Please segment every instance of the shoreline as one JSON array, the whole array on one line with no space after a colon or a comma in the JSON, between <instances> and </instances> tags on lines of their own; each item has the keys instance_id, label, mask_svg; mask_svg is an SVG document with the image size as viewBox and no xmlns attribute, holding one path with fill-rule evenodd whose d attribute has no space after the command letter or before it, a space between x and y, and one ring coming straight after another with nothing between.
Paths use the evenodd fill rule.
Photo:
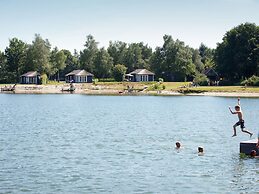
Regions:
<instances>
[{"instance_id":1,"label":"shoreline","mask_svg":"<svg viewBox=\"0 0 259 194\"><path fill-rule=\"evenodd\" d=\"M65 91L61 90L69 88L69 84L47 85L25 85L19 84L15 87L15 91L1 91L0 95L1 94L69 94L73 93L74 94L96 95L100 95L123 96L204 96L227 97L246 97L259 98L259 92L233 91L229 92L223 91L214 91L208 92L208 91L197 93L191 93L183 94L177 91L173 90L150 91L146 90L136 90L132 92L128 92L127 90L120 88L111 88L108 86L88 84L75 84L75 92Z\"/></svg>"}]
</instances>

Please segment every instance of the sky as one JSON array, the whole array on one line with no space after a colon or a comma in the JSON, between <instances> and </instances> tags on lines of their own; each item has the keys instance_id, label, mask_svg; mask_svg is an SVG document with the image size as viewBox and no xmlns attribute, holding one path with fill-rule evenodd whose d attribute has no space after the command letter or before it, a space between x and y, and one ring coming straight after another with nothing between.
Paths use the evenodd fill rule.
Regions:
<instances>
[{"instance_id":1,"label":"sky","mask_svg":"<svg viewBox=\"0 0 259 194\"><path fill-rule=\"evenodd\" d=\"M40 34L43 39L49 39L53 49L56 45L59 49L67 49L71 51L75 49L79 51L83 49L87 35L91 34L99 44L99 47L108 47L110 41L122 41L128 43L139 42L143 42L153 48L163 45L163 38L164 34L171 35L174 40L178 39L184 42L191 47L196 48L202 43L211 48L216 48L217 43L221 42L224 35L227 31L242 23L249 22L259 25L259 0L0 0L0 51L4 51L9 44L10 39L16 37L29 44L33 41L35 34Z\"/></svg>"}]
</instances>

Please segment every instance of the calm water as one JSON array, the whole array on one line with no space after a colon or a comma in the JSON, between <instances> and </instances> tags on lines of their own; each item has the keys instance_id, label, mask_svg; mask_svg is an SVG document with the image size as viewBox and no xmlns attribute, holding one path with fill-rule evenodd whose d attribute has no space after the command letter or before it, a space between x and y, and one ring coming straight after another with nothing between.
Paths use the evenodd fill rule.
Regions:
<instances>
[{"instance_id":1,"label":"calm water","mask_svg":"<svg viewBox=\"0 0 259 194\"><path fill-rule=\"evenodd\" d=\"M232 138L232 125L236 122L237 118L229 113L228 106L235 106L236 98L205 97L165 97L99 96L71 95L16 95L0 94L0 193L259 193L259 160L247 158L243 159L239 157L239 141L249 139L249 135L237 131L237 137ZM259 99L251 99L245 98L240 100L245 114L246 126L256 133L259 128ZM185 145L182 150L176 151L173 146L178 139ZM196 150L199 145L203 146L206 152L204 156L197 156Z\"/></svg>"}]
</instances>

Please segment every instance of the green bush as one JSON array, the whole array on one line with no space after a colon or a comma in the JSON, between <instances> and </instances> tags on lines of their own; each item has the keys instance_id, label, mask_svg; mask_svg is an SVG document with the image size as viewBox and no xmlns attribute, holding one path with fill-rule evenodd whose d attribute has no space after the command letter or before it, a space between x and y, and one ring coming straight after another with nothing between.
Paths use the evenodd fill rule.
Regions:
<instances>
[{"instance_id":1,"label":"green bush","mask_svg":"<svg viewBox=\"0 0 259 194\"><path fill-rule=\"evenodd\" d=\"M226 80L220 80L219 82L219 86L232 86L236 85L234 81Z\"/></svg>"},{"instance_id":2,"label":"green bush","mask_svg":"<svg viewBox=\"0 0 259 194\"><path fill-rule=\"evenodd\" d=\"M99 82L115 82L115 79L113 78L99 78Z\"/></svg>"},{"instance_id":3,"label":"green bush","mask_svg":"<svg viewBox=\"0 0 259 194\"><path fill-rule=\"evenodd\" d=\"M254 75L248 79L245 80L241 82L241 85L254 86L259 86L259 77L258 77Z\"/></svg>"},{"instance_id":4,"label":"green bush","mask_svg":"<svg viewBox=\"0 0 259 194\"><path fill-rule=\"evenodd\" d=\"M113 75L115 80L119 82L122 81L123 81L125 73L126 73L127 69L127 67L123 65L119 64L118 64L114 66L113 71Z\"/></svg>"},{"instance_id":5,"label":"green bush","mask_svg":"<svg viewBox=\"0 0 259 194\"><path fill-rule=\"evenodd\" d=\"M158 90L163 90L167 87L165 85L160 83L161 82L157 82L153 84L149 87L149 90L153 91Z\"/></svg>"},{"instance_id":6,"label":"green bush","mask_svg":"<svg viewBox=\"0 0 259 194\"><path fill-rule=\"evenodd\" d=\"M44 85L46 85L48 81L48 76L46 74L42 74L44 75L41 75L41 83Z\"/></svg>"},{"instance_id":7,"label":"green bush","mask_svg":"<svg viewBox=\"0 0 259 194\"><path fill-rule=\"evenodd\" d=\"M206 75L202 74L197 74L194 79L193 82L197 85L203 86L207 86L208 84L209 79L208 79Z\"/></svg>"},{"instance_id":8,"label":"green bush","mask_svg":"<svg viewBox=\"0 0 259 194\"><path fill-rule=\"evenodd\" d=\"M93 80L93 84L97 84L99 80L96 78L94 79Z\"/></svg>"}]
</instances>

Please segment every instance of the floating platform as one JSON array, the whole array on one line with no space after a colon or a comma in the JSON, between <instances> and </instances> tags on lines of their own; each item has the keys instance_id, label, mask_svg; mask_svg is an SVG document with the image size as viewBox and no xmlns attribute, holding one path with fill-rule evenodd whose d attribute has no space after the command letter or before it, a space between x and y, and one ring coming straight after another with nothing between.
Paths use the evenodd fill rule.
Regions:
<instances>
[{"instance_id":1,"label":"floating platform","mask_svg":"<svg viewBox=\"0 0 259 194\"><path fill-rule=\"evenodd\" d=\"M251 151L254 150L257 152L257 156L259 156L259 150L257 147L256 149L257 139L252 139L254 140L249 140L240 142L240 153L245 153L246 155L250 155Z\"/></svg>"}]
</instances>

